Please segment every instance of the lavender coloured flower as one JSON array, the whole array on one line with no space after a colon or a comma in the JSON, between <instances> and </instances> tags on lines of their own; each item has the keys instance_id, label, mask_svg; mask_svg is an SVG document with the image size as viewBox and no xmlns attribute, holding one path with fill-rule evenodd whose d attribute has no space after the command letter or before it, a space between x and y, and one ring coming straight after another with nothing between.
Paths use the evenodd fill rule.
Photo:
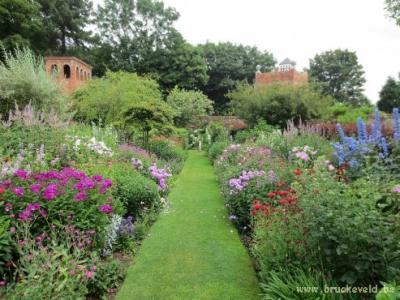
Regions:
<instances>
[{"instance_id":1,"label":"lavender coloured flower","mask_svg":"<svg viewBox=\"0 0 400 300\"><path fill-rule=\"evenodd\" d=\"M134 232L133 218L132 216L128 216L126 219L122 219L119 225L117 232L118 235L132 235Z\"/></svg>"},{"instance_id":2,"label":"lavender coloured flower","mask_svg":"<svg viewBox=\"0 0 400 300\"><path fill-rule=\"evenodd\" d=\"M392 192L396 193L400 193L400 185L397 185L393 187Z\"/></svg>"},{"instance_id":3,"label":"lavender coloured flower","mask_svg":"<svg viewBox=\"0 0 400 300\"><path fill-rule=\"evenodd\" d=\"M231 189L231 193L232 193L243 190L248 184L248 182L252 179L256 177L261 177L266 175L264 171L242 171L241 175L237 178L233 178L228 181L228 184Z\"/></svg>"},{"instance_id":4,"label":"lavender coloured flower","mask_svg":"<svg viewBox=\"0 0 400 300\"><path fill-rule=\"evenodd\" d=\"M156 165L152 165L149 169L150 174L153 179L155 179L158 183L159 188L162 190L166 190L168 186L167 185L167 178L173 175L171 174L164 169L158 169Z\"/></svg>"}]
</instances>

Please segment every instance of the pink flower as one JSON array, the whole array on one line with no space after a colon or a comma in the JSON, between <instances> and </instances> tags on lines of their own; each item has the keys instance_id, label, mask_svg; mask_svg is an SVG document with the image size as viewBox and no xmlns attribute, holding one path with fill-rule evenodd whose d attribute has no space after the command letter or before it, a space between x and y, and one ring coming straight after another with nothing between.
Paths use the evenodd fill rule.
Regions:
<instances>
[{"instance_id":1,"label":"pink flower","mask_svg":"<svg viewBox=\"0 0 400 300\"><path fill-rule=\"evenodd\" d=\"M392 192L396 193L400 193L400 185L396 185L392 190Z\"/></svg>"},{"instance_id":2,"label":"pink flower","mask_svg":"<svg viewBox=\"0 0 400 300\"><path fill-rule=\"evenodd\" d=\"M307 162L310 158L308 154L305 152L298 152L294 155L297 155L295 156Z\"/></svg>"},{"instance_id":3,"label":"pink flower","mask_svg":"<svg viewBox=\"0 0 400 300\"><path fill-rule=\"evenodd\" d=\"M24 194L24 189L21 187L17 187L13 188L13 193L18 197L22 197Z\"/></svg>"},{"instance_id":4,"label":"pink flower","mask_svg":"<svg viewBox=\"0 0 400 300\"><path fill-rule=\"evenodd\" d=\"M54 183L50 183L46 188L44 192L44 198L49 201L54 200L57 196L57 185Z\"/></svg>"},{"instance_id":5,"label":"pink flower","mask_svg":"<svg viewBox=\"0 0 400 300\"><path fill-rule=\"evenodd\" d=\"M18 177L23 180L27 180L28 179L28 175L27 171L20 169L19 169L15 171L14 176Z\"/></svg>"},{"instance_id":6,"label":"pink flower","mask_svg":"<svg viewBox=\"0 0 400 300\"><path fill-rule=\"evenodd\" d=\"M0 287L4 287L7 283L7 281L5 280L0 280Z\"/></svg>"},{"instance_id":7,"label":"pink flower","mask_svg":"<svg viewBox=\"0 0 400 300\"><path fill-rule=\"evenodd\" d=\"M106 214L112 213L113 210L111 205L106 204L104 205L103 205L99 207L99 211Z\"/></svg>"},{"instance_id":8,"label":"pink flower","mask_svg":"<svg viewBox=\"0 0 400 300\"><path fill-rule=\"evenodd\" d=\"M85 201L87 198L87 193L84 191L82 191L78 193L74 196L75 201L80 202Z\"/></svg>"},{"instance_id":9,"label":"pink flower","mask_svg":"<svg viewBox=\"0 0 400 300\"><path fill-rule=\"evenodd\" d=\"M38 194L39 194L41 189L41 185L39 184L32 184L30 187L30 189L33 193Z\"/></svg>"},{"instance_id":10,"label":"pink flower","mask_svg":"<svg viewBox=\"0 0 400 300\"><path fill-rule=\"evenodd\" d=\"M92 279L94 276L94 272L89 270L85 270L85 274L88 279Z\"/></svg>"}]
</instances>

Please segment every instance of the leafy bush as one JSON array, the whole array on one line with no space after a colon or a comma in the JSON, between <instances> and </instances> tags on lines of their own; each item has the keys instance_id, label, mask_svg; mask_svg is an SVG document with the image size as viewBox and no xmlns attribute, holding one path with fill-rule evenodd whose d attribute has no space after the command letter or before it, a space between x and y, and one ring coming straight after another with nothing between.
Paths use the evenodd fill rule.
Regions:
<instances>
[{"instance_id":1,"label":"leafy bush","mask_svg":"<svg viewBox=\"0 0 400 300\"><path fill-rule=\"evenodd\" d=\"M219 157L223 152L229 144L229 142L227 141L219 141L214 143L209 147L208 152L208 157L213 161Z\"/></svg>"},{"instance_id":2,"label":"leafy bush","mask_svg":"<svg viewBox=\"0 0 400 300\"><path fill-rule=\"evenodd\" d=\"M330 119L332 119L339 123L344 124L353 123L356 119L361 117L365 122L373 115L374 111L373 106L369 105L357 106L357 107L346 104L340 103L334 104L336 105L330 106L329 110L331 115Z\"/></svg>"},{"instance_id":3,"label":"leafy bush","mask_svg":"<svg viewBox=\"0 0 400 300\"><path fill-rule=\"evenodd\" d=\"M315 173L309 175L305 173L295 188L299 195L302 208L306 217L305 225L309 230L308 244L311 249L320 249L320 257L326 270L330 270L332 276L339 282L351 284L355 283L366 284L399 277L400 259L395 253L399 253L399 237L396 233L400 225L400 220L397 215L385 214L378 208L377 201L380 197L379 187L367 178L353 182L351 189L344 183L335 179L326 168L325 162L320 160L317 164Z\"/></svg>"},{"instance_id":4,"label":"leafy bush","mask_svg":"<svg viewBox=\"0 0 400 300\"><path fill-rule=\"evenodd\" d=\"M154 181L146 177L139 172L135 170L133 165L129 163L114 163L111 165L104 165L98 164L90 167L89 172L93 174L99 173L104 174L112 179L114 184L112 188L112 194L114 198L119 200L124 206L125 210L125 214L138 218L144 215L146 211L153 209L157 209L160 207L158 186Z\"/></svg>"},{"instance_id":5,"label":"leafy bush","mask_svg":"<svg viewBox=\"0 0 400 300\"><path fill-rule=\"evenodd\" d=\"M76 118L86 122L94 122L98 124L102 122L106 124L113 124L119 127L124 127L127 118L126 114L130 111L134 110L138 120L145 122L148 118L146 114L153 111L158 114L160 112L167 114L169 119L173 117L173 113L171 108L166 103L161 100L161 94L158 84L153 80L143 77L138 76L137 74L124 72L107 72L104 77L92 80L75 93L74 98L75 102L74 106L77 111ZM140 116L137 114L145 114Z\"/></svg>"},{"instance_id":6,"label":"leafy bush","mask_svg":"<svg viewBox=\"0 0 400 300\"><path fill-rule=\"evenodd\" d=\"M293 85L277 84L265 86L258 86L255 88L251 85L242 84L229 94L234 112L237 115L248 121L249 124L252 125L259 120L265 120L268 124L275 125L283 128L288 120L294 119L296 123L300 120L306 121L316 119L322 119L326 117L328 112L327 110L333 100L327 96L323 96L307 85Z\"/></svg>"},{"instance_id":7,"label":"leafy bush","mask_svg":"<svg viewBox=\"0 0 400 300\"><path fill-rule=\"evenodd\" d=\"M177 113L175 120L175 124L178 126L184 126L188 124L195 116L202 115L207 115L213 113L213 102L205 95L199 91L189 91L175 87L170 93L167 97L166 101Z\"/></svg>"},{"instance_id":8,"label":"leafy bush","mask_svg":"<svg viewBox=\"0 0 400 300\"><path fill-rule=\"evenodd\" d=\"M43 59L34 55L32 51L27 48L20 49L16 48L14 53L4 51L4 62L0 62L0 114L5 115L18 104L22 108L30 103L36 108L48 111L53 110L63 113L67 112L68 106L65 97L61 89L48 75L44 67Z\"/></svg>"},{"instance_id":9,"label":"leafy bush","mask_svg":"<svg viewBox=\"0 0 400 300\"><path fill-rule=\"evenodd\" d=\"M187 152L181 148L167 141L159 140L155 140L150 142L149 147L151 152L155 154L159 158L167 162L167 166L171 169L173 173L179 173L183 167L184 162L187 157Z\"/></svg>"}]
</instances>

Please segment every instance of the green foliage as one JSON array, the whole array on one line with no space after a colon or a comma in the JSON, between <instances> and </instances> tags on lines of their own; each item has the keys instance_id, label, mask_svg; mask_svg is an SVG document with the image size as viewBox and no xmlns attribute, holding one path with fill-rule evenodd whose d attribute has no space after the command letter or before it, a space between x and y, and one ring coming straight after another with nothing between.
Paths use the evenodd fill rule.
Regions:
<instances>
[{"instance_id":1,"label":"green foliage","mask_svg":"<svg viewBox=\"0 0 400 300\"><path fill-rule=\"evenodd\" d=\"M37 50L40 48L41 38L41 33L43 25L43 21L40 15L40 6L36 1L22 0L2 0L0 3L0 41L6 49L11 50L20 47L31 47Z\"/></svg>"},{"instance_id":2,"label":"green foliage","mask_svg":"<svg viewBox=\"0 0 400 300\"><path fill-rule=\"evenodd\" d=\"M175 118L175 122L177 126L184 126L188 124L195 116L204 115L210 115L213 111L212 101L200 91L189 91L175 87L170 93L167 98L167 102L177 113Z\"/></svg>"},{"instance_id":3,"label":"green foliage","mask_svg":"<svg viewBox=\"0 0 400 300\"><path fill-rule=\"evenodd\" d=\"M102 174L112 179L114 183L113 185L112 192L113 198L118 200L124 205L125 215L130 215L136 218L143 216L146 212L146 210L156 209L160 208L158 186L154 181L146 177L134 169L134 167L129 163L113 163L111 166L98 164L89 168L89 172L92 174Z\"/></svg>"},{"instance_id":4,"label":"green foliage","mask_svg":"<svg viewBox=\"0 0 400 300\"><path fill-rule=\"evenodd\" d=\"M21 251L21 258L19 263L18 272L21 280L10 290L6 298L15 300L19 299L23 300L38 299L85 299L88 290L86 286L87 280L84 270L89 262L87 258L83 256L82 251L77 248L69 248L65 245L58 243L60 241L53 241L46 247L30 245L30 247L24 247Z\"/></svg>"},{"instance_id":5,"label":"green foliage","mask_svg":"<svg viewBox=\"0 0 400 300\"><path fill-rule=\"evenodd\" d=\"M330 118L341 124L354 123L357 118L360 117L365 121L368 121L369 117L373 114L374 110L373 106L369 105L364 105L356 107L347 104L341 103L337 103L329 108L330 114L333 116Z\"/></svg>"},{"instance_id":6,"label":"green foliage","mask_svg":"<svg viewBox=\"0 0 400 300\"><path fill-rule=\"evenodd\" d=\"M179 147L169 142L160 140L159 142L155 140L150 142L149 147L151 152L157 155L157 157L166 162L167 166L171 169L171 171L175 174L179 173L182 168L185 161L188 155L186 151Z\"/></svg>"},{"instance_id":7,"label":"green foliage","mask_svg":"<svg viewBox=\"0 0 400 300\"><path fill-rule=\"evenodd\" d=\"M358 62L357 54L346 49L347 50L336 49L317 54L314 58L310 60L310 67L309 72L311 82L314 82L320 85L323 94L332 96L336 101L356 106L359 105L367 104L368 100L363 94L363 86L365 82L363 67Z\"/></svg>"},{"instance_id":8,"label":"green foliage","mask_svg":"<svg viewBox=\"0 0 400 300\"><path fill-rule=\"evenodd\" d=\"M225 140L226 141L219 141L212 143L208 150L208 156L211 161L213 161L218 158L222 154L225 149L229 144L229 141Z\"/></svg>"},{"instance_id":9,"label":"green foliage","mask_svg":"<svg viewBox=\"0 0 400 300\"><path fill-rule=\"evenodd\" d=\"M10 110L15 108L15 104L24 107L30 103L36 108L48 111L53 110L63 113L68 107L64 96L60 88L48 75L44 68L44 64L41 57L37 57L27 48L21 49L17 48L14 53L3 50L5 58L4 62L0 62L0 114L4 115L8 114Z\"/></svg>"},{"instance_id":10,"label":"green foliage","mask_svg":"<svg viewBox=\"0 0 400 300\"><path fill-rule=\"evenodd\" d=\"M263 294L264 292L263 299L268 300L280 299L283 300L313 300L317 299L332 300L353 299L357 299L350 294L346 294L346 298L338 293L324 293L324 287L336 287L337 283L324 279L320 273L311 271L305 271L301 269L297 269L290 271L286 269L282 269L278 271L272 271L267 274L268 279L267 283L262 284ZM315 292L310 290L316 288Z\"/></svg>"},{"instance_id":11,"label":"green foliage","mask_svg":"<svg viewBox=\"0 0 400 300\"><path fill-rule=\"evenodd\" d=\"M393 109L393 108L397 108L400 107L400 80L397 80L391 77L389 77L386 82L382 88L380 92L380 99L377 104L379 110L389 113L391 113Z\"/></svg>"},{"instance_id":12,"label":"green foliage","mask_svg":"<svg viewBox=\"0 0 400 300\"><path fill-rule=\"evenodd\" d=\"M42 37L46 41L47 47L62 54L66 54L68 47L78 46L79 47L84 48L86 42L90 40L90 36L91 32L86 29L90 21L90 16L92 12L92 2L89 0L77 0L73 1L55 0L36 0L40 5L42 18L45 25Z\"/></svg>"},{"instance_id":13,"label":"green foliage","mask_svg":"<svg viewBox=\"0 0 400 300\"><path fill-rule=\"evenodd\" d=\"M215 108L218 113L225 111L228 107L229 99L226 94L234 89L238 82L243 81L252 82L257 65L261 66L263 71L271 71L275 64L275 60L272 54L266 51L261 51L255 47L240 45L236 45L228 42L219 44L209 43L199 46L203 53L208 67L208 72L209 80L202 89L209 98L215 102Z\"/></svg>"},{"instance_id":14,"label":"green foliage","mask_svg":"<svg viewBox=\"0 0 400 300\"><path fill-rule=\"evenodd\" d=\"M173 116L171 108L161 100L161 94L157 83L153 80L139 76L133 73L119 72L108 72L105 77L91 80L86 86L76 92L75 97L75 107L77 111L77 118L82 121L99 123L100 121L106 124L113 124L119 127L124 127L131 123L137 124L142 122L142 127L152 126L153 123L168 123Z\"/></svg>"},{"instance_id":15,"label":"green foliage","mask_svg":"<svg viewBox=\"0 0 400 300\"><path fill-rule=\"evenodd\" d=\"M122 262L114 259L107 259L109 260L100 261L96 266L96 270L95 275L93 279L89 281L87 286L90 297L94 297L97 299L102 298L107 298L110 292L116 290L121 284L126 274L126 266L124 266Z\"/></svg>"},{"instance_id":16,"label":"green foliage","mask_svg":"<svg viewBox=\"0 0 400 300\"><path fill-rule=\"evenodd\" d=\"M325 163L322 157L317 164L315 174L303 176L301 180L302 184L294 186L299 195L302 208L306 217L305 226L309 229L308 244L311 249L320 249L320 256L325 269L330 271L331 275L339 282L351 284L367 284L376 282L380 280L390 280L399 276L397 269L400 265L398 254L399 237L395 233L400 225L398 216L382 213L378 207L376 202L379 198L379 187L367 178L354 182L350 188L345 184L336 180L326 169Z\"/></svg>"},{"instance_id":17,"label":"green foliage","mask_svg":"<svg viewBox=\"0 0 400 300\"><path fill-rule=\"evenodd\" d=\"M228 94L235 114L245 119L250 125L254 125L259 120L264 120L269 124L284 127L287 121L293 119L296 123L300 120L305 121L322 118L326 116L328 108L332 102L331 98L320 94L307 85L296 85L277 84L266 86L254 87L247 84L242 84L237 86L236 90Z\"/></svg>"},{"instance_id":18,"label":"green foliage","mask_svg":"<svg viewBox=\"0 0 400 300\"><path fill-rule=\"evenodd\" d=\"M5 216L0 216L0 280L4 279L7 269L6 262L8 262L12 260L14 252L15 252L15 245L11 237L11 235L9 231L10 223L9 218Z\"/></svg>"},{"instance_id":19,"label":"green foliage","mask_svg":"<svg viewBox=\"0 0 400 300\"><path fill-rule=\"evenodd\" d=\"M385 283L379 292L376 296L375 300L396 300L400 298L400 286L393 282L394 283Z\"/></svg>"},{"instance_id":20,"label":"green foliage","mask_svg":"<svg viewBox=\"0 0 400 300\"><path fill-rule=\"evenodd\" d=\"M400 25L400 1L398 0L385 0L385 8L391 18L392 18L396 21L397 25Z\"/></svg>"}]
</instances>

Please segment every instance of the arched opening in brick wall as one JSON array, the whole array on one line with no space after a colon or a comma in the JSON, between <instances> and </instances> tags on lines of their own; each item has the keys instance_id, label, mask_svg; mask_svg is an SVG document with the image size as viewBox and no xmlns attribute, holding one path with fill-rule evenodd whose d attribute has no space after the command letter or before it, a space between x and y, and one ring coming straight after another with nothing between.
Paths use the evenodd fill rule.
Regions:
<instances>
[{"instance_id":1,"label":"arched opening in brick wall","mask_svg":"<svg viewBox=\"0 0 400 300\"><path fill-rule=\"evenodd\" d=\"M83 80L83 71L84 70L80 69L80 80Z\"/></svg>"},{"instance_id":2,"label":"arched opening in brick wall","mask_svg":"<svg viewBox=\"0 0 400 300\"><path fill-rule=\"evenodd\" d=\"M64 78L68 78L67 79L71 78L71 69L69 65L64 65L63 69L64 73Z\"/></svg>"},{"instance_id":3,"label":"arched opening in brick wall","mask_svg":"<svg viewBox=\"0 0 400 300\"><path fill-rule=\"evenodd\" d=\"M75 76L78 81L79 79L79 67L76 67Z\"/></svg>"},{"instance_id":4,"label":"arched opening in brick wall","mask_svg":"<svg viewBox=\"0 0 400 300\"><path fill-rule=\"evenodd\" d=\"M57 76L58 72L58 66L56 64L52 64L54 65L51 65L51 75L53 76Z\"/></svg>"}]
</instances>

